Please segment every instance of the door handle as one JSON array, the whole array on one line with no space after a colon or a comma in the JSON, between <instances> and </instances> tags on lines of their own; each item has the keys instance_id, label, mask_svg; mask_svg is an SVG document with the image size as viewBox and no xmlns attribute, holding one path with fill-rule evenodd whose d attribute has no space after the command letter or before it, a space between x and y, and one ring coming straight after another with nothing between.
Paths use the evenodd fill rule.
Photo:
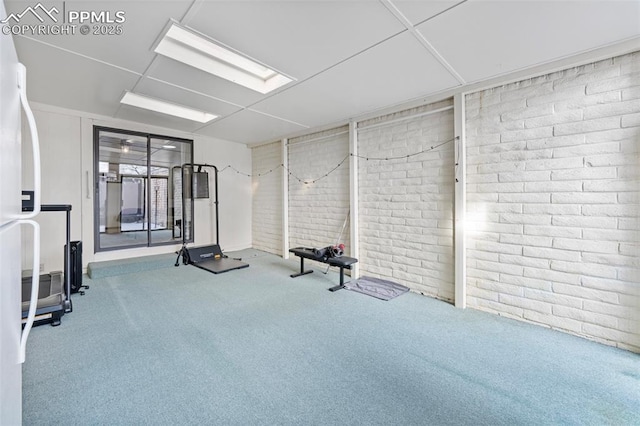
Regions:
<instances>
[{"instance_id":1,"label":"door handle","mask_svg":"<svg viewBox=\"0 0 640 426\"><path fill-rule=\"evenodd\" d=\"M24 363L26 356L26 348L27 340L35 319L36 312L39 295L39 275L40 249L40 228L38 223L32 220L21 220L20 223L29 224L33 227L34 232L33 241L33 256L31 294L28 316L21 336L20 345L20 357L19 362Z\"/></svg>"},{"instance_id":2,"label":"door handle","mask_svg":"<svg viewBox=\"0 0 640 426\"><path fill-rule=\"evenodd\" d=\"M19 363L24 363L26 355L26 345L28 337L34 323L39 295L39 280L40 244L40 226L36 221L28 219L14 221L10 224L0 228L0 233L12 228L17 225L27 224L32 226L34 231L33 238L33 257L32 272L31 295L28 315L20 340Z\"/></svg>"},{"instance_id":3,"label":"door handle","mask_svg":"<svg viewBox=\"0 0 640 426\"><path fill-rule=\"evenodd\" d=\"M18 65L18 85L21 104L24 110L29 126L31 135L32 145L33 162L34 208L32 212L19 214L19 219L31 219L40 213L41 197L40 198L41 188L41 166L40 159L39 138L34 116L27 99L26 88L26 67L20 63ZM36 272L38 269L34 269Z\"/></svg>"}]
</instances>

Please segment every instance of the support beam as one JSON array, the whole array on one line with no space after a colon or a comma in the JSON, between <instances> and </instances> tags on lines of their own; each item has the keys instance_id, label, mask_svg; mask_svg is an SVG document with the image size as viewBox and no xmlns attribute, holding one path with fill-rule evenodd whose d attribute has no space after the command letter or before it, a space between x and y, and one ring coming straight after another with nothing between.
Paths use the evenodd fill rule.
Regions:
<instances>
[{"instance_id":1,"label":"support beam","mask_svg":"<svg viewBox=\"0 0 640 426\"><path fill-rule=\"evenodd\" d=\"M351 155L349 159L350 191L350 242L351 246L350 253L350 257L359 258L359 233L358 210L358 193L359 189L358 180L358 150L357 123L352 120L349 124L349 151ZM359 263L352 264L351 275L352 280L359 278Z\"/></svg>"},{"instance_id":2,"label":"support beam","mask_svg":"<svg viewBox=\"0 0 640 426\"><path fill-rule=\"evenodd\" d=\"M289 192L288 177L288 139L285 138L281 140L281 164L283 165L282 170L282 255L283 259L289 259L289 232L288 223L289 216L288 212L289 208L288 201Z\"/></svg>"},{"instance_id":3,"label":"support beam","mask_svg":"<svg viewBox=\"0 0 640 426\"><path fill-rule=\"evenodd\" d=\"M454 217L454 252L455 297L454 301L456 307L462 309L466 308L466 236L465 226L466 206L466 171L465 104L465 93L458 93L454 95L454 133L455 137L454 146L455 193L454 204L455 208Z\"/></svg>"}]
</instances>

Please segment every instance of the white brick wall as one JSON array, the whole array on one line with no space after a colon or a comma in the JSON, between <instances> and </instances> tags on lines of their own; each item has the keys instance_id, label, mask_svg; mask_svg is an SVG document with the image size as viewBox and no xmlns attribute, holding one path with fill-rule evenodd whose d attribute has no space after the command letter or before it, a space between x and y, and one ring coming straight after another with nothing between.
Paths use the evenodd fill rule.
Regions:
<instances>
[{"instance_id":1,"label":"white brick wall","mask_svg":"<svg viewBox=\"0 0 640 426\"><path fill-rule=\"evenodd\" d=\"M282 255L282 219L283 215L282 206L282 188L283 168L278 166L282 165L281 152L281 143L278 142L260 146L252 149L252 181L253 199L252 231L254 248L275 254ZM274 170L270 174L268 170Z\"/></svg>"},{"instance_id":2,"label":"white brick wall","mask_svg":"<svg viewBox=\"0 0 640 426\"><path fill-rule=\"evenodd\" d=\"M640 53L636 53L472 94L467 96L468 193L467 206L470 223L467 265L469 306L528 320L640 352L640 228L638 219L640 199Z\"/></svg>"},{"instance_id":3,"label":"white brick wall","mask_svg":"<svg viewBox=\"0 0 640 426\"><path fill-rule=\"evenodd\" d=\"M534 322L640 353L640 52L467 95L467 121L468 306ZM376 161L359 160L360 266L362 274L391 279L429 296L453 301L453 143L410 160ZM349 208L349 178L347 161L335 173L308 186L289 175L289 245L322 247L334 242ZM453 138L453 111L398 121L367 130L366 126L452 105L449 100L359 123L359 155L375 157L406 155ZM348 155L348 137L343 127L290 140L287 168L296 176L309 180L321 177ZM253 179L253 225L254 247L282 255L282 168L274 173ZM282 162L279 142L253 149L253 175L278 167ZM342 236L349 254L349 225Z\"/></svg>"},{"instance_id":4,"label":"white brick wall","mask_svg":"<svg viewBox=\"0 0 640 426\"><path fill-rule=\"evenodd\" d=\"M384 161L360 159L358 172L359 186L359 210L360 268L361 274L384 278L403 284L418 292L452 302L454 293L453 258L453 185L454 177L453 142L410 159ZM451 105L450 100L359 123L358 138L358 155L367 157L401 156L419 152L432 146L453 139L453 114L451 110L408 119L369 129L366 126L417 114Z\"/></svg>"},{"instance_id":5,"label":"white brick wall","mask_svg":"<svg viewBox=\"0 0 640 426\"><path fill-rule=\"evenodd\" d=\"M291 139L288 146L289 194L289 247L315 247L320 248L335 244L349 210L349 162L348 158L340 167L324 178L324 175L338 165L349 153L348 126L342 127ZM345 254L348 255L350 250L350 228L348 222L340 241L345 244ZM297 178L306 181L318 180L314 183L306 184L299 182Z\"/></svg>"}]
</instances>

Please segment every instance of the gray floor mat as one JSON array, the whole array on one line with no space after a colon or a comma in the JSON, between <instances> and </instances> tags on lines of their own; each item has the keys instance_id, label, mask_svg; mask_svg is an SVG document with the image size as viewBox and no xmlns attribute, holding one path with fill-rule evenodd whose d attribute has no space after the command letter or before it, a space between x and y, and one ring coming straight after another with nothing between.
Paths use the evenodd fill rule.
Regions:
<instances>
[{"instance_id":1,"label":"gray floor mat","mask_svg":"<svg viewBox=\"0 0 640 426\"><path fill-rule=\"evenodd\" d=\"M346 289L362 293L383 300L390 300L410 290L408 287L389 281L377 278L369 277L364 276L345 284Z\"/></svg>"}]
</instances>

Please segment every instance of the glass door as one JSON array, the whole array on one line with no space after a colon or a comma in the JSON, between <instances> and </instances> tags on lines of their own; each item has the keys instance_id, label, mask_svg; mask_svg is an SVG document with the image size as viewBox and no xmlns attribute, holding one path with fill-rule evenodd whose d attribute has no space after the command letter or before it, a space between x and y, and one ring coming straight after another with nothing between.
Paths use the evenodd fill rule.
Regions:
<instances>
[{"instance_id":1,"label":"glass door","mask_svg":"<svg viewBox=\"0 0 640 426\"><path fill-rule=\"evenodd\" d=\"M152 243L182 242L183 208L182 186L181 170L183 164L192 162L191 149L187 150L176 140L159 137L150 137L150 159L152 164L149 199L151 228L150 239Z\"/></svg>"},{"instance_id":2,"label":"glass door","mask_svg":"<svg viewBox=\"0 0 640 426\"><path fill-rule=\"evenodd\" d=\"M190 240L192 221L185 223L189 228L186 232L182 225L185 211L182 187L182 164L192 163L192 141L187 140L99 127L95 126L94 131L94 152L96 192L95 197L95 250L99 251L167 244L181 243L183 234ZM186 217L193 217L192 207L190 203Z\"/></svg>"},{"instance_id":3,"label":"glass door","mask_svg":"<svg viewBox=\"0 0 640 426\"><path fill-rule=\"evenodd\" d=\"M126 232L143 231L146 227L146 177L121 176L121 196L122 204L120 212L120 232Z\"/></svg>"}]
</instances>

